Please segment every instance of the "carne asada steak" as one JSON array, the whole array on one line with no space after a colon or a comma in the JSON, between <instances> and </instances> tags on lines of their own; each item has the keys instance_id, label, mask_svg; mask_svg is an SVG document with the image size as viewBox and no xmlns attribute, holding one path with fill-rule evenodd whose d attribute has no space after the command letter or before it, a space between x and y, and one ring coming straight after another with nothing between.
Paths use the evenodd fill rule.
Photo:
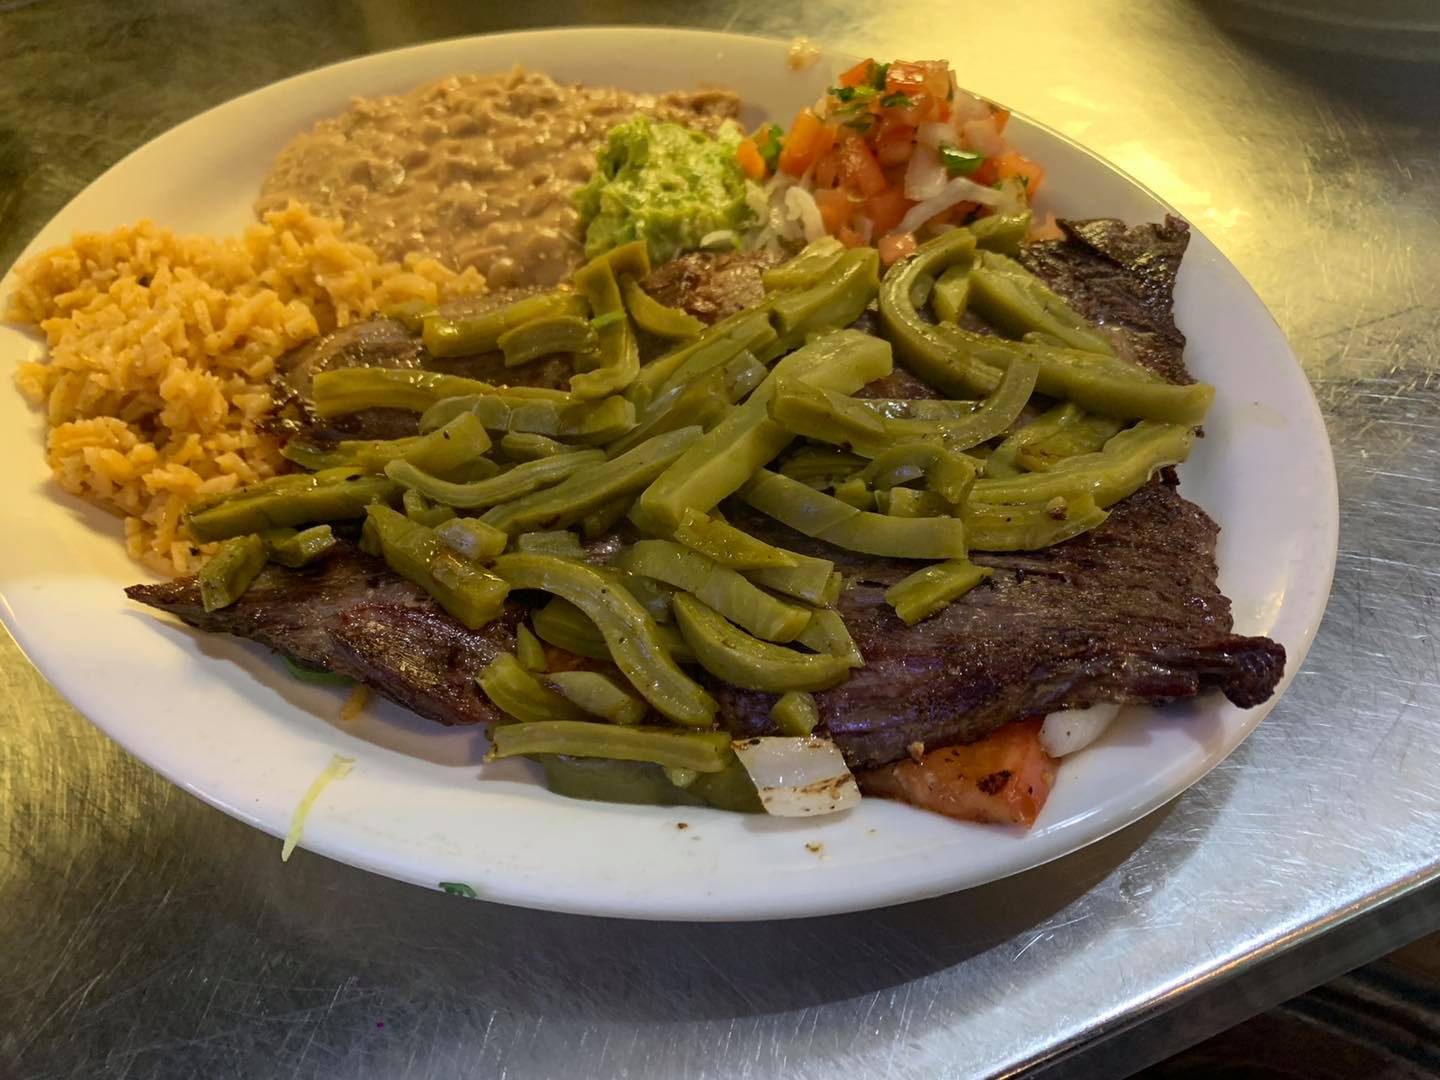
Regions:
<instances>
[{"instance_id":1,"label":"carne asada steak","mask_svg":"<svg viewBox=\"0 0 1440 1080\"><path fill-rule=\"evenodd\" d=\"M1214 549L1218 528L1204 512L1158 481L1118 505L1096 531L1043 551L972 556L996 574L929 620L907 627L884 601L883 592L918 564L844 553L737 506L729 516L740 528L797 551L834 558L847 580L838 608L867 663L844 684L816 695L823 722L850 764L863 767L900 759L917 742L929 748L981 738L1017 717L1104 702L1160 704L1216 689L1244 708L1270 696L1284 668L1284 649L1270 639L1233 635L1228 602L1215 585ZM303 571L270 566L233 606L206 614L194 578L126 589L130 598L173 613L196 628L251 638L309 664L350 676L422 715L446 724L489 723L501 718L472 681L497 653L512 651L521 605L510 603L501 619L477 631L467 631L420 590L377 561L345 545L340 552ZM740 736L769 733L772 697L711 680L722 726Z\"/></svg>"},{"instance_id":2,"label":"carne asada steak","mask_svg":"<svg viewBox=\"0 0 1440 1080\"><path fill-rule=\"evenodd\" d=\"M402 321L382 315L326 333L282 357L271 380L276 412L266 423L267 429L279 434L304 433L307 440L321 443L353 438L392 439L417 434L417 415L400 409L372 409L323 420L313 412L313 380L322 371L359 367L418 369L463 376L499 385L565 389L573 370L569 357L553 356L508 368L499 352L448 358L432 356ZM700 252L681 256L656 269L643 285L664 304L680 308L709 324L765 298L760 273L776 261L775 257L761 252L717 254ZM542 290L506 289L440 304L439 313L454 317L482 314ZM670 346L641 333L642 359L652 359Z\"/></svg>"},{"instance_id":3,"label":"carne asada steak","mask_svg":"<svg viewBox=\"0 0 1440 1080\"><path fill-rule=\"evenodd\" d=\"M695 252L682 255L656 268L644 283L645 290L661 303L684 310L707 324L715 322L744 308L758 305L765 296L760 274L779 260L764 252L739 252L719 254L704 252Z\"/></svg>"},{"instance_id":4,"label":"carne asada steak","mask_svg":"<svg viewBox=\"0 0 1440 1080\"><path fill-rule=\"evenodd\" d=\"M501 618L471 632L442 610L423 590L391 571L384 563L343 542L329 556L300 571L269 565L234 604L213 612L204 612L197 579L192 576L157 585L136 585L125 589L131 599L174 614L196 628L255 640L308 665L351 677L424 717L449 725L496 722L502 715L480 691L473 678L499 654L515 651L515 628L524 610L517 604L508 604Z\"/></svg>"},{"instance_id":5,"label":"carne asada steak","mask_svg":"<svg viewBox=\"0 0 1440 1080\"><path fill-rule=\"evenodd\" d=\"M921 564L845 553L737 507L728 517L734 525L789 549L833 559L847 581L838 608L866 662L846 683L815 695L823 723L852 766L876 765L902 758L914 742L930 748L982 738L1017 717L1101 703L1162 704L1217 688L1239 707L1254 706L1269 697L1284 669L1284 649L1268 638L1233 635L1229 603L1216 586L1215 544L1219 526L1166 483L1155 482L1115 506L1108 521L1092 532L1042 551L1001 554L974 553L973 562L994 568L994 575L931 618L907 627L884 600L884 591ZM708 686L720 702L722 723L738 735L770 732L769 709L774 697L717 683Z\"/></svg>"},{"instance_id":6,"label":"carne asada steak","mask_svg":"<svg viewBox=\"0 0 1440 1080\"><path fill-rule=\"evenodd\" d=\"M402 409L372 409L323 420L313 412L313 381L323 371L362 367L427 370L500 384L564 387L572 371L568 358L547 357L517 368L506 368L500 352L472 356L448 358L435 357L426 350L419 337L397 319L380 316L326 333L281 357L271 381L276 411L267 423L269 430L283 434L305 433L307 440L322 442L350 438L394 439L417 434L417 414ZM532 289L509 289L441 304L440 313L456 317L481 314L539 291Z\"/></svg>"},{"instance_id":7,"label":"carne asada steak","mask_svg":"<svg viewBox=\"0 0 1440 1080\"><path fill-rule=\"evenodd\" d=\"M1129 226L1112 219L1060 222L1070 239L1025 245L1018 260L1093 323L1123 331L1119 347L1130 354L1129 358L1175 384L1194 383L1183 362L1184 335L1176 327L1173 315L1173 288L1189 239L1189 224L1168 214L1164 223Z\"/></svg>"},{"instance_id":8,"label":"carne asada steak","mask_svg":"<svg viewBox=\"0 0 1440 1080\"><path fill-rule=\"evenodd\" d=\"M1169 472L1112 508L1108 521L1091 533L1041 551L972 556L995 575L931 618L908 628L882 599L886 588L916 568L915 562L855 555L809 539L743 506L726 507L730 521L775 543L835 560L847 582L838 607L867 663L846 684L817 694L823 724L853 766L874 766L905 757L917 743L930 748L979 739L1018 717L1107 702L1160 704L1214 689L1246 708L1272 695L1284 668L1284 649L1272 640L1233 635L1229 603L1216 586L1216 523L1176 492L1174 474ZM255 639L305 662L353 676L414 711L447 724L486 723L500 717L472 680L499 652L512 651L521 606L509 603L502 618L478 631L466 631L419 589L347 545L317 565L296 572L269 566L234 606L206 615L194 579L126 590L132 598L173 613L194 626ZM1020 259L1088 318L1119 331L1116 347L1169 381L1190 382L1171 309L1174 280L1188 239L1188 226L1174 219L1127 229L1114 221L1064 222L1069 239L1030 245ZM382 319L323 338L283 365L295 427L308 421L309 378L329 366L423 366L532 385L563 385L569 371L545 361L501 373L483 367L497 358L434 359L395 321ZM763 259L695 254L657 269L646 284L658 298L710 322L757 298ZM769 731L771 697L711 681L724 727L739 735ZM936 396L930 387L899 368L861 392L863 396L909 398ZM616 547L613 537L590 557L605 558Z\"/></svg>"}]
</instances>

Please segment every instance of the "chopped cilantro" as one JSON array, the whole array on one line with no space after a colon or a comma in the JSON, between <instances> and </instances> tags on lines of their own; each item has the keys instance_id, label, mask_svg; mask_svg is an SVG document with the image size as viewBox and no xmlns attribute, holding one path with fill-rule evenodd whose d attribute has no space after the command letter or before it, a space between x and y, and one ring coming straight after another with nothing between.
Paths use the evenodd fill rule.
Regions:
<instances>
[{"instance_id":1,"label":"chopped cilantro","mask_svg":"<svg viewBox=\"0 0 1440 1080\"><path fill-rule=\"evenodd\" d=\"M872 64L871 73L871 84L877 91L885 88L890 63L884 64Z\"/></svg>"},{"instance_id":2,"label":"chopped cilantro","mask_svg":"<svg viewBox=\"0 0 1440 1080\"><path fill-rule=\"evenodd\" d=\"M863 134L868 131L875 121L875 117L868 113L862 113L857 116L844 122L844 126Z\"/></svg>"},{"instance_id":3,"label":"chopped cilantro","mask_svg":"<svg viewBox=\"0 0 1440 1080\"><path fill-rule=\"evenodd\" d=\"M867 105L869 101L875 97L878 91L870 87L862 86L855 87L839 87L831 88L830 93L837 101L850 109L858 109Z\"/></svg>"},{"instance_id":4,"label":"chopped cilantro","mask_svg":"<svg viewBox=\"0 0 1440 1080\"><path fill-rule=\"evenodd\" d=\"M881 99L880 104L884 108L910 108L914 103L912 99L903 93L896 92L888 95Z\"/></svg>"},{"instance_id":5,"label":"chopped cilantro","mask_svg":"<svg viewBox=\"0 0 1440 1080\"><path fill-rule=\"evenodd\" d=\"M757 133L755 139L760 153L769 171L774 172L777 168L779 159L783 146L783 131L777 124L771 123L763 126Z\"/></svg>"},{"instance_id":6,"label":"chopped cilantro","mask_svg":"<svg viewBox=\"0 0 1440 1080\"><path fill-rule=\"evenodd\" d=\"M467 898L478 899L478 894L474 888L467 884L450 882L439 882L439 888L448 894Z\"/></svg>"},{"instance_id":7,"label":"chopped cilantro","mask_svg":"<svg viewBox=\"0 0 1440 1080\"><path fill-rule=\"evenodd\" d=\"M984 156L972 151L962 149L948 142L942 142L938 148L940 160L949 176L968 176L977 171L984 162Z\"/></svg>"}]
</instances>

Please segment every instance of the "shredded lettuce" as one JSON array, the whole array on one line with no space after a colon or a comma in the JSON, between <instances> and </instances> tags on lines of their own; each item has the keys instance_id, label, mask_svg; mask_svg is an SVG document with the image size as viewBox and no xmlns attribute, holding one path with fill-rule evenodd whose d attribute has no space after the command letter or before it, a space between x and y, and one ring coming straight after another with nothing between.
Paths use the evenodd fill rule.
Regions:
<instances>
[{"instance_id":1,"label":"shredded lettuce","mask_svg":"<svg viewBox=\"0 0 1440 1080\"><path fill-rule=\"evenodd\" d=\"M281 857L282 861L287 861L303 835L305 822L315 802L326 787L333 781L341 779L348 775L356 760L337 754L314 780L296 808L282 847Z\"/></svg>"}]
</instances>

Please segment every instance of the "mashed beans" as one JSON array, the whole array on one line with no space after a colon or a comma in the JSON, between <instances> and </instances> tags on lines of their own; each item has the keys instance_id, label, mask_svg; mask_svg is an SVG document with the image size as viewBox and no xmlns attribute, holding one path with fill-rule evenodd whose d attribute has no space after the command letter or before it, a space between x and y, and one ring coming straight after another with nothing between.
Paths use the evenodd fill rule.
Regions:
<instances>
[{"instance_id":1,"label":"mashed beans","mask_svg":"<svg viewBox=\"0 0 1440 1080\"><path fill-rule=\"evenodd\" d=\"M475 267L492 286L555 285L584 260L579 218L571 198L595 168L595 154L611 127L638 112L713 133L721 121L738 115L739 98L724 91L638 95L610 88L561 86L545 75L516 69L504 75L453 75L399 96L356 100L346 112L295 138L280 154L263 186L257 209L262 214L297 199L321 214L344 220L347 236L372 246L383 259L397 260L412 252L435 257L458 269Z\"/></svg>"}]
</instances>

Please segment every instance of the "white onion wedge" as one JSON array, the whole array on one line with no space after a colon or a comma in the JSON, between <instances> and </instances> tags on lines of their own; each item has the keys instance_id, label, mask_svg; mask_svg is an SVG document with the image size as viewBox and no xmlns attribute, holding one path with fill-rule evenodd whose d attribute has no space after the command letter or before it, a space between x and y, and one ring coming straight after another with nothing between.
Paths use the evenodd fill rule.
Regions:
<instances>
[{"instance_id":1,"label":"white onion wedge","mask_svg":"<svg viewBox=\"0 0 1440 1080\"><path fill-rule=\"evenodd\" d=\"M919 201L935 198L943 191L948 179L947 172L934 145L916 143L904 177L904 193L906 198Z\"/></svg>"},{"instance_id":2,"label":"white onion wedge","mask_svg":"<svg viewBox=\"0 0 1440 1080\"><path fill-rule=\"evenodd\" d=\"M838 748L828 739L815 736L803 737L759 737L733 742L734 750L755 785L767 814L788 817L815 816L846 810L860 801L859 789Z\"/></svg>"},{"instance_id":3,"label":"white onion wedge","mask_svg":"<svg viewBox=\"0 0 1440 1080\"><path fill-rule=\"evenodd\" d=\"M998 129L992 116L984 119L968 121L960 125L962 140L967 147L988 157L1000 155L1006 151L1007 146Z\"/></svg>"},{"instance_id":4,"label":"white onion wedge","mask_svg":"<svg viewBox=\"0 0 1440 1080\"><path fill-rule=\"evenodd\" d=\"M1076 752L1091 744L1105 731L1120 711L1121 706L1114 704L1100 704L1089 708L1066 710L1049 714L1042 723L1039 740L1044 750L1050 757L1059 758Z\"/></svg>"},{"instance_id":5,"label":"white onion wedge","mask_svg":"<svg viewBox=\"0 0 1440 1080\"><path fill-rule=\"evenodd\" d=\"M707 233L700 240L700 248L705 250L718 249L738 249L739 241L736 232L732 229L721 229Z\"/></svg>"},{"instance_id":6,"label":"white onion wedge","mask_svg":"<svg viewBox=\"0 0 1440 1080\"><path fill-rule=\"evenodd\" d=\"M910 209L897 227L891 232L896 233L914 232L932 218L961 202L970 201L988 206L997 206L1006 201L1006 197L994 189L982 186L964 177L955 177L947 183L941 193L933 198L920 202Z\"/></svg>"},{"instance_id":7,"label":"white onion wedge","mask_svg":"<svg viewBox=\"0 0 1440 1080\"><path fill-rule=\"evenodd\" d=\"M787 216L800 222L803 229L804 238L807 243L812 243L826 235L822 217L813 196L803 187L796 185L787 189L785 193Z\"/></svg>"},{"instance_id":8,"label":"white onion wedge","mask_svg":"<svg viewBox=\"0 0 1440 1080\"><path fill-rule=\"evenodd\" d=\"M928 146L937 147L943 142L957 143L959 138L957 131L949 122L927 122L919 125L916 131L917 142Z\"/></svg>"},{"instance_id":9,"label":"white onion wedge","mask_svg":"<svg viewBox=\"0 0 1440 1080\"><path fill-rule=\"evenodd\" d=\"M956 90L951 101L951 123L957 126L972 121L988 119L992 114L991 106L974 95L962 90Z\"/></svg>"}]
</instances>

